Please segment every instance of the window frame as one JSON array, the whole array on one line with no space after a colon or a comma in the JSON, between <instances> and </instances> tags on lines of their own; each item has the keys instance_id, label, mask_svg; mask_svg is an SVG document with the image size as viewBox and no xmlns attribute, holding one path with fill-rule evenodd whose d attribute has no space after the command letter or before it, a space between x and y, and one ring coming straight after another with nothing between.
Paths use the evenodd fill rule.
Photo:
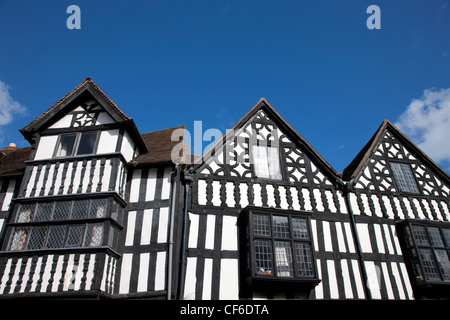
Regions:
<instances>
[{"instance_id":1,"label":"window frame","mask_svg":"<svg viewBox=\"0 0 450 320\"><path fill-rule=\"evenodd\" d=\"M318 275L313 243L313 237L311 224L310 213L291 210L286 210L248 206L240 214L238 221L239 233L240 269L241 283L245 283L249 288L258 289L291 289L295 291L310 290L320 282ZM256 268L256 255L255 240L266 240L270 241L272 250L272 274L261 273L257 273ZM292 264L291 263L292 276L287 276L279 275L276 257L275 241L284 241L290 243ZM306 243L310 249L310 264L313 275L309 276L304 276L299 274L298 263L295 251L295 243ZM271 230L271 236L254 235L253 217L256 215L265 215L269 217L269 223ZM273 223L273 216L287 217L290 235L289 238L278 237L274 234ZM296 218L305 219L306 223L309 239L294 238L292 219Z\"/></svg>"},{"instance_id":2,"label":"window frame","mask_svg":"<svg viewBox=\"0 0 450 320\"><path fill-rule=\"evenodd\" d=\"M279 145L275 144L276 145L267 144L266 145L264 141L259 140L258 141L250 144L251 166L252 164L253 169L252 171L255 178L260 179L276 181L283 181L284 177L281 158L280 149ZM265 147L266 149L266 157L267 163L269 170L269 177L258 176L256 166L255 160L256 158L254 153L254 147ZM268 155L267 148L273 148L276 150L279 170L280 173L279 178L270 176L270 160Z\"/></svg>"},{"instance_id":3,"label":"window frame","mask_svg":"<svg viewBox=\"0 0 450 320\"><path fill-rule=\"evenodd\" d=\"M94 154L98 153L97 152L99 142L100 130L95 130L93 131L84 131L78 132L62 133L58 135L57 143L56 144L53 154L53 158L60 158L80 156L86 156ZM93 151L92 153L80 154L78 154L78 152L80 144L83 134L92 134L95 133L96 135L94 144ZM58 155L60 151L59 151L62 140L63 137L68 136L74 136L75 134L75 139L72 151L70 155Z\"/></svg>"},{"instance_id":4,"label":"window frame","mask_svg":"<svg viewBox=\"0 0 450 320\"><path fill-rule=\"evenodd\" d=\"M410 277L417 286L426 286L439 285L450 286L450 272L446 279L441 269L439 260L436 254L437 249L445 251L449 260L450 260L450 241L446 240L442 229L450 230L450 224L439 221L420 221L408 219L397 224L397 227L401 238L400 242L408 258L407 260L410 273ZM434 268L440 279L430 278L426 269L426 265L421 256L420 249L431 250L431 257L434 263ZM433 244L430 234L429 228L438 228L440 237L443 244L442 246ZM424 238L428 243L421 243L415 236L413 229L415 227L423 227L425 231Z\"/></svg>"},{"instance_id":5,"label":"window frame","mask_svg":"<svg viewBox=\"0 0 450 320\"><path fill-rule=\"evenodd\" d=\"M394 161L389 161L389 168L397 189L399 193L409 194L418 195L422 194L422 192L417 180L417 179L412 168L411 163L407 162L397 161L398 160ZM414 180L415 185L417 189L417 192L408 190L406 191L401 189L400 185L398 181L394 170L392 166L392 164L397 164L401 166L407 166L409 169ZM403 168L402 171L403 178L406 182L405 176L403 173Z\"/></svg>"}]
</instances>

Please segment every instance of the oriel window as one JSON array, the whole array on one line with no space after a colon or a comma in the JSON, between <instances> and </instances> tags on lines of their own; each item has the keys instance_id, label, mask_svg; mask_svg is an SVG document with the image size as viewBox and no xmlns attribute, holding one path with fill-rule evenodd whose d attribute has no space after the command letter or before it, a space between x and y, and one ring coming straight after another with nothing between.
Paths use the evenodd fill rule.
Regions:
<instances>
[{"instance_id":1,"label":"oriel window","mask_svg":"<svg viewBox=\"0 0 450 320\"><path fill-rule=\"evenodd\" d=\"M311 278L315 277L315 271L311 246L311 239L309 227L309 223L306 217L298 217L283 215L260 213L255 213L250 215L250 220L252 232L253 254L253 271L255 275L279 278Z\"/></svg>"},{"instance_id":2,"label":"oriel window","mask_svg":"<svg viewBox=\"0 0 450 320\"><path fill-rule=\"evenodd\" d=\"M430 284L443 282L450 283L450 225L447 223L425 223L405 221L399 224L403 242L410 259L410 265L415 277L417 283L426 283Z\"/></svg>"}]
</instances>

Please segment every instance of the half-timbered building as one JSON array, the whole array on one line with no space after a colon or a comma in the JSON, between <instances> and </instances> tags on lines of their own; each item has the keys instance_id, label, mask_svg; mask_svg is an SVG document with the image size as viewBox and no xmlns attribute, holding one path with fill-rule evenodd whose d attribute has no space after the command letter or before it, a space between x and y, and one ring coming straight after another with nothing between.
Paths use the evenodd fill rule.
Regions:
<instances>
[{"instance_id":1,"label":"half-timbered building","mask_svg":"<svg viewBox=\"0 0 450 320\"><path fill-rule=\"evenodd\" d=\"M141 134L135 124L90 78L86 79L20 131L31 146L19 149L13 145L0 149L0 297L115 298L160 299L402 299L448 298L450 290L450 181L449 175L386 119L366 145L342 173L338 173L263 97L229 130L201 155L191 156L186 145L183 125Z\"/></svg>"},{"instance_id":2,"label":"half-timbered building","mask_svg":"<svg viewBox=\"0 0 450 320\"><path fill-rule=\"evenodd\" d=\"M32 147L4 151L1 167L1 228L2 250L0 256L0 295L59 297L70 296L96 298L116 295L124 297L166 297L167 292L168 254L175 252L168 241L171 202L176 191L172 186L176 176L171 156L171 133L175 128L140 134L132 118L128 117L89 77L20 131Z\"/></svg>"}]
</instances>

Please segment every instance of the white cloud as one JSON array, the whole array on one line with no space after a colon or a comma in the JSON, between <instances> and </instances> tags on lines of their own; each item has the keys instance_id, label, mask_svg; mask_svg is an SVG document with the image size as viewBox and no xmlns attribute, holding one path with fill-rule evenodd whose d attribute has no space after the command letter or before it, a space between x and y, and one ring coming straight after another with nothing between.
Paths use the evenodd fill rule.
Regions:
<instances>
[{"instance_id":1,"label":"white cloud","mask_svg":"<svg viewBox=\"0 0 450 320\"><path fill-rule=\"evenodd\" d=\"M406 109L399 117L395 125L422 149L428 156L441 165L450 165L450 88L437 90L433 89L425 90L423 96L419 99L413 99L410 104Z\"/></svg>"},{"instance_id":2,"label":"white cloud","mask_svg":"<svg viewBox=\"0 0 450 320\"><path fill-rule=\"evenodd\" d=\"M6 125L13 121L13 114L22 114L26 112L26 108L16 101L11 97L9 92L10 86L0 80L0 126Z\"/></svg>"}]
</instances>

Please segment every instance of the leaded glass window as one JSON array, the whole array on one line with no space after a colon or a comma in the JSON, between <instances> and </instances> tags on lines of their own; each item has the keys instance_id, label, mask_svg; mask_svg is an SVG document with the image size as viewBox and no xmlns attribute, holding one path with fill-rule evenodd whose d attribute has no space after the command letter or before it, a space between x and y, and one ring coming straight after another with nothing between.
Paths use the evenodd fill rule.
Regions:
<instances>
[{"instance_id":1,"label":"leaded glass window","mask_svg":"<svg viewBox=\"0 0 450 320\"><path fill-rule=\"evenodd\" d=\"M76 225L56 225L50 226L16 227L12 228L10 244L9 245L8 250L12 251L23 250L36 250L50 248L84 247L94 247L103 245L104 229L104 223L86 223L88 224ZM116 244L116 242L111 242L111 244Z\"/></svg>"},{"instance_id":2,"label":"leaded glass window","mask_svg":"<svg viewBox=\"0 0 450 320\"><path fill-rule=\"evenodd\" d=\"M107 199L103 198L99 199L92 199L68 201L42 202L35 204L21 204L15 219L17 223L24 222L52 221L67 220L76 220L92 218L102 218L106 217L106 213ZM116 211L122 213L121 209ZM118 213L114 215L117 217Z\"/></svg>"},{"instance_id":3,"label":"leaded glass window","mask_svg":"<svg viewBox=\"0 0 450 320\"><path fill-rule=\"evenodd\" d=\"M105 245L116 248L119 234L118 228L122 219L123 208L113 199L109 203L107 198L97 198L95 199L71 200L19 204L17 211L15 221L11 224L7 249L11 251L49 249L76 247L96 247ZM108 216L108 208L112 208L112 213ZM112 223L105 223L111 219Z\"/></svg>"},{"instance_id":4,"label":"leaded glass window","mask_svg":"<svg viewBox=\"0 0 450 320\"><path fill-rule=\"evenodd\" d=\"M402 192L415 193L419 193L419 190L411 169L411 165L404 163L390 163L397 185Z\"/></svg>"}]
</instances>

